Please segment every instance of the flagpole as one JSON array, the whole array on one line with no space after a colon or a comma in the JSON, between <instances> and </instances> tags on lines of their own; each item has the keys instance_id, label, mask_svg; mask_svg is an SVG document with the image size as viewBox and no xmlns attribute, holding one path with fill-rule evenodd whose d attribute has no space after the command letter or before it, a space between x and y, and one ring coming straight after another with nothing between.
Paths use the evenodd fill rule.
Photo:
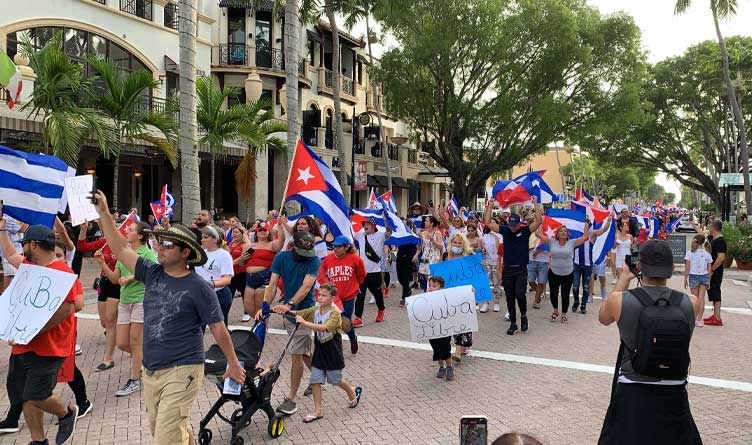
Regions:
<instances>
[{"instance_id":1,"label":"flagpole","mask_svg":"<svg viewBox=\"0 0 752 445\"><path fill-rule=\"evenodd\" d=\"M295 145L295 150L293 154L292 161L290 164L290 168L288 171L287 180L285 181L285 185L281 203L279 211L280 215L281 215L286 200L285 198L287 194L289 182L290 180L296 153L297 153L298 144L303 142L299 138Z\"/></svg>"}]
</instances>

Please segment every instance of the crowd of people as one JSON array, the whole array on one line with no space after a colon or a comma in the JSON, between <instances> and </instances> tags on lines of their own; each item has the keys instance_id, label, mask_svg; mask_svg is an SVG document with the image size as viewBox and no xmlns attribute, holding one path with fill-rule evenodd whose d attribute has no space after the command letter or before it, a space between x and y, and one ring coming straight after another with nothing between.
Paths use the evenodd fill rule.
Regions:
<instances>
[{"instance_id":1,"label":"crowd of people","mask_svg":"<svg viewBox=\"0 0 752 445\"><path fill-rule=\"evenodd\" d=\"M443 204L434 207L413 203L403 221L421 239L418 244L389 246L390 233L368 218L352 237L334 236L319 219L305 215L291 223L285 215L272 210L265 219L245 225L238 218L202 209L188 225L173 224L168 217L121 222L125 216L107 207L106 196L95 194L100 221L85 223L74 229L58 220L54 229L26 225L7 217L0 219L0 245L3 255L6 288L16 268L24 262L80 274L82 252L91 252L101 274L94 284L98 292L97 309L104 334L104 355L93 372L106 372L116 366L115 347L130 355L130 376L114 394L122 398L141 391L148 409L151 431L156 443L187 443L192 433L185 411L192 407L200 386L203 360L203 337L207 326L229 361L226 375L241 383L246 375L234 353L228 330L230 308L235 298L242 298L243 323L262 317L269 311L280 314L291 340L288 351L292 357L289 392L276 411L289 416L297 411L297 398L306 368L311 376L303 395L314 395L314 411L302 418L307 424L324 417L320 386L328 382L344 390L349 407L357 407L364 388L349 384L343 373L346 363L341 334L348 335L351 355L359 353L356 329L364 325L367 293L375 306L374 323L382 323L386 317L385 299L398 283L402 289L400 307L416 289L426 292L442 289L446 280L431 273L430 265L480 253L493 295L478 306L479 313L500 312L504 295L508 336L529 331L528 293L532 293L532 309L539 310L547 287L552 309L550 322L568 323L570 311L585 315L593 298L607 299L606 266L613 267L615 291L628 279L627 256L647 245L644 231L626 209L610 218L596 230L586 220L584 234L573 239L566 227L543 233L544 208L536 204L519 212L494 214L489 204L482 215L461 211L453 217ZM55 382L50 379L77 350L75 312L83 309L83 287L78 280L48 325L28 346L13 345L8 381L11 408L6 419L0 423L0 433L16 432L23 411L35 445L47 443L41 424L42 411L60 417L56 443L66 443L75 428L75 419L92 412L83 376L77 367L69 383L77 401L68 407L53 392ZM715 309L711 317L703 318L702 307L695 305L691 316L696 326L721 324L720 288L726 247L721 234L721 221L708 221L711 242L698 232L686 257L685 282L695 301L702 301L706 292ZM472 332L430 340L438 378L453 381L457 368L474 344ZM617 229L613 251L605 260L595 264L592 248L612 223ZM666 239L665 221L656 239ZM178 384L186 390L178 393L166 391Z\"/></svg>"}]
</instances>

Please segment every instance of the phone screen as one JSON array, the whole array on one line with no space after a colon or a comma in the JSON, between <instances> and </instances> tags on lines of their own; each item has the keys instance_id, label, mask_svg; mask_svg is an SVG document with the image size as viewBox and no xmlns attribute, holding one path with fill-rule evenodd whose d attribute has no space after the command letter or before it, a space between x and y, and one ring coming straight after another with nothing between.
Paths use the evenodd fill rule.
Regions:
<instances>
[{"instance_id":1,"label":"phone screen","mask_svg":"<svg viewBox=\"0 0 752 445\"><path fill-rule=\"evenodd\" d=\"M487 445L487 418L482 416L472 417L462 417L460 424L460 445Z\"/></svg>"}]
</instances>

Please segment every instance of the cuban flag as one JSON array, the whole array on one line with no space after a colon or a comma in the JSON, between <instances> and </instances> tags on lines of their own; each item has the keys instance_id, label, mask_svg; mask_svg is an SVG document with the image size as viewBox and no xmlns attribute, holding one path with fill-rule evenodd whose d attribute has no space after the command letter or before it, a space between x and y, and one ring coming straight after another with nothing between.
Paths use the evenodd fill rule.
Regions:
<instances>
[{"instance_id":1,"label":"cuban flag","mask_svg":"<svg viewBox=\"0 0 752 445\"><path fill-rule=\"evenodd\" d=\"M600 265L605 261L615 242L616 229L616 225L613 220L608 222L609 226L608 230L596 238L593 242L593 248L591 257L594 265ZM593 227L597 230L602 227L599 225Z\"/></svg>"},{"instance_id":2,"label":"cuban flag","mask_svg":"<svg viewBox=\"0 0 752 445\"><path fill-rule=\"evenodd\" d=\"M14 150L0 145L0 199L3 203L3 212L16 219L30 225L40 224L51 228L54 224L55 218L60 208L64 193L64 182L66 177L70 175L70 168L61 160L53 156L27 153Z\"/></svg>"},{"instance_id":3,"label":"cuban flag","mask_svg":"<svg viewBox=\"0 0 752 445\"><path fill-rule=\"evenodd\" d=\"M536 197L539 204L551 203L554 202L559 201L559 197L555 194L547 183L539 176L532 176L519 183L528 193L532 197Z\"/></svg>"},{"instance_id":4,"label":"cuban flag","mask_svg":"<svg viewBox=\"0 0 752 445\"><path fill-rule=\"evenodd\" d=\"M537 171L533 171L520 175L512 180L515 181L513 182L520 183L528 179L534 179L538 177L542 177L546 172L546 170L541 170Z\"/></svg>"},{"instance_id":5,"label":"cuban flag","mask_svg":"<svg viewBox=\"0 0 752 445\"><path fill-rule=\"evenodd\" d=\"M530 202L531 198L530 193L522 186L515 181L499 180L495 184L492 190L493 197L499 204L502 209L508 208L514 204Z\"/></svg>"},{"instance_id":6,"label":"cuban flag","mask_svg":"<svg viewBox=\"0 0 752 445\"><path fill-rule=\"evenodd\" d=\"M380 196L380 200L385 209L387 209L394 213L397 213L396 202L395 202L391 191L388 191Z\"/></svg>"},{"instance_id":7,"label":"cuban flag","mask_svg":"<svg viewBox=\"0 0 752 445\"><path fill-rule=\"evenodd\" d=\"M421 238L408 228L404 221L398 216L387 208L385 204L384 216L386 221L387 227L391 230L391 234L385 242L386 245L394 246L398 246L414 244L421 244Z\"/></svg>"},{"instance_id":8,"label":"cuban flag","mask_svg":"<svg viewBox=\"0 0 752 445\"><path fill-rule=\"evenodd\" d=\"M452 194L450 199L446 207L447 211L449 212L451 216L457 216L459 211L459 206L457 201L453 194Z\"/></svg>"},{"instance_id":9,"label":"cuban flag","mask_svg":"<svg viewBox=\"0 0 752 445\"><path fill-rule=\"evenodd\" d=\"M331 169L308 147L299 139L291 165L291 169L284 199L298 202L302 208L302 213L312 215L322 220L334 237L344 235L352 237L352 228L348 209L340 185Z\"/></svg>"},{"instance_id":10,"label":"cuban flag","mask_svg":"<svg viewBox=\"0 0 752 445\"><path fill-rule=\"evenodd\" d=\"M173 209L175 201L172 195L168 190L168 186L165 184L162 189L160 200L152 202L150 205L152 212L155 217L157 222L161 222L162 219L165 215L171 218L173 217Z\"/></svg>"},{"instance_id":11,"label":"cuban flag","mask_svg":"<svg viewBox=\"0 0 752 445\"><path fill-rule=\"evenodd\" d=\"M594 226L602 224L604 220L608 218L611 213L609 210L597 208L584 202L571 201L570 208L573 210L577 210L583 212L585 212L588 217L593 223Z\"/></svg>"},{"instance_id":12,"label":"cuban flag","mask_svg":"<svg viewBox=\"0 0 752 445\"><path fill-rule=\"evenodd\" d=\"M552 209L546 209L542 230L545 235L551 238L555 236L556 231L559 227L564 226L568 228L570 238L578 238L582 236L584 232L586 216L584 212L568 209Z\"/></svg>"},{"instance_id":13,"label":"cuban flag","mask_svg":"<svg viewBox=\"0 0 752 445\"><path fill-rule=\"evenodd\" d=\"M612 209L614 213L618 215L623 209L627 209L627 206L623 204L620 204L616 203L612 205Z\"/></svg>"},{"instance_id":14,"label":"cuban flag","mask_svg":"<svg viewBox=\"0 0 752 445\"><path fill-rule=\"evenodd\" d=\"M672 233L676 228L680 222L683 217L687 212L685 209L683 212L679 214L676 218L672 219L665 228L665 229L668 233Z\"/></svg>"},{"instance_id":15,"label":"cuban flag","mask_svg":"<svg viewBox=\"0 0 752 445\"><path fill-rule=\"evenodd\" d=\"M662 222L662 220L658 218L652 216L651 220L651 224L649 230L649 237L652 238L657 238L659 234L660 230L660 225Z\"/></svg>"},{"instance_id":16,"label":"cuban flag","mask_svg":"<svg viewBox=\"0 0 752 445\"><path fill-rule=\"evenodd\" d=\"M408 216L407 219L413 224L416 229L416 232L419 233L423 228L423 221L424 215L419 215L421 216Z\"/></svg>"},{"instance_id":17,"label":"cuban flag","mask_svg":"<svg viewBox=\"0 0 752 445\"><path fill-rule=\"evenodd\" d=\"M378 204L377 196L373 187L370 190L368 205L369 210L370 209L375 209Z\"/></svg>"},{"instance_id":18,"label":"cuban flag","mask_svg":"<svg viewBox=\"0 0 752 445\"><path fill-rule=\"evenodd\" d=\"M386 232L386 224L384 218L384 214L382 209L351 209L350 213L352 224L352 231L355 233L363 230L362 224L372 217L376 223L378 232Z\"/></svg>"},{"instance_id":19,"label":"cuban flag","mask_svg":"<svg viewBox=\"0 0 752 445\"><path fill-rule=\"evenodd\" d=\"M592 206L594 206L596 200L590 195L587 192L580 188L577 188L575 194L575 200L577 201L584 202Z\"/></svg>"},{"instance_id":20,"label":"cuban flag","mask_svg":"<svg viewBox=\"0 0 752 445\"><path fill-rule=\"evenodd\" d=\"M122 235L126 235L127 228L132 224L140 221L140 219L134 210L129 213L124 221L118 227L118 229Z\"/></svg>"}]
</instances>

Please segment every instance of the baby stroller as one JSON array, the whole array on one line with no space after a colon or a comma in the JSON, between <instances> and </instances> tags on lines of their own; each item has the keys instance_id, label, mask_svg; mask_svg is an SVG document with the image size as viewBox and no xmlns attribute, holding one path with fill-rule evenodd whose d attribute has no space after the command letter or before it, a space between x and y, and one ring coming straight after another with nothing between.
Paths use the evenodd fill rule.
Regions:
<instances>
[{"instance_id":1,"label":"baby stroller","mask_svg":"<svg viewBox=\"0 0 752 445\"><path fill-rule=\"evenodd\" d=\"M268 371L256 367L262 351L266 329L267 313L263 319L255 323L251 331L235 330L230 333L236 354L246 370L246 378L239 395L228 395L223 392L224 384L223 376L227 365L225 357L218 345L212 345L206 353L205 364L205 378L216 384L220 392L220 397L200 422L198 441L200 445L211 444L213 432L206 427L215 415L232 426L231 445L243 445L244 439L238 434L251 423L252 417L258 410L263 410L268 418L268 433L273 439L281 436L285 428L285 417L276 414L270 400L274 385L280 376L279 367L292 338L288 342L277 361ZM219 411L228 401L240 406L227 418Z\"/></svg>"}]
</instances>

